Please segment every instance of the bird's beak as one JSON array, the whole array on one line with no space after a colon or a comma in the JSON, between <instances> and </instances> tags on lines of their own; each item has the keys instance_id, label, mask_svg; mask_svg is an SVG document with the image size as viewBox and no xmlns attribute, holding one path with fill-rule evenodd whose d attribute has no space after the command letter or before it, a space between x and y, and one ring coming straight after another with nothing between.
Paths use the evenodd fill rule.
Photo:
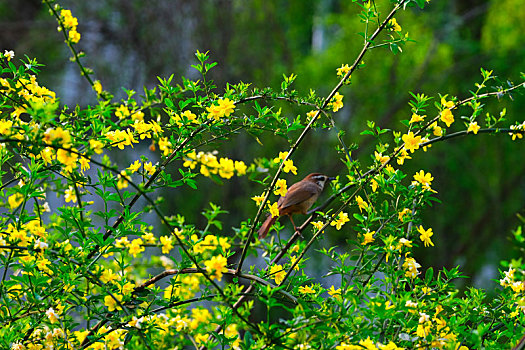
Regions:
<instances>
[{"instance_id":1,"label":"bird's beak","mask_svg":"<svg viewBox=\"0 0 525 350\"><path fill-rule=\"evenodd\" d=\"M330 182L336 180L336 177L328 177L327 181L328 180Z\"/></svg>"}]
</instances>

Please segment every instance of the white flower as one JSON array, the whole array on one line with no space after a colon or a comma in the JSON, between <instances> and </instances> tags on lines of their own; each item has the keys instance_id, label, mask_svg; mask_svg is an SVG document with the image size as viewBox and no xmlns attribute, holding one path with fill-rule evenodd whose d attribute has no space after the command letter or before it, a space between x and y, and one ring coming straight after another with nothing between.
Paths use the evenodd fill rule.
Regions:
<instances>
[{"instance_id":1,"label":"white flower","mask_svg":"<svg viewBox=\"0 0 525 350\"><path fill-rule=\"evenodd\" d=\"M405 304L406 307L415 308L417 307L418 303L416 302L410 301L412 300L407 300Z\"/></svg>"},{"instance_id":2,"label":"white flower","mask_svg":"<svg viewBox=\"0 0 525 350\"><path fill-rule=\"evenodd\" d=\"M49 319L51 323L54 323L58 321L58 316L54 309L53 308L49 308L46 312L46 315Z\"/></svg>"},{"instance_id":3,"label":"white flower","mask_svg":"<svg viewBox=\"0 0 525 350\"><path fill-rule=\"evenodd\" d=\"M44 250L44 249L48 248L49 245L45 242L41 241L39 239L35 241L34 245L34 249L40 249Z\"/></svg>"},{"instance_id":4,"label":"white flower","mask_svg":"<svg viewBox=\"0 0 525 350\"><path fill-rule=\"evenodd\" d=\"M9 61L13 58L14 58L15 55L13 50L7 51L9 50L5 50L4 53L4 57Z\"/></svg>"},{"instance_id":5,"label":"white flower","mask_svg":"<svg viewBox=\"0 0 525 350\"><path fill-rule=\"evenodd\" d=\"M428 314L422 312L418 313L420 314L419 322L420 324L423 323L430 321L430 318Z\"/></svg>"}]
</instances>

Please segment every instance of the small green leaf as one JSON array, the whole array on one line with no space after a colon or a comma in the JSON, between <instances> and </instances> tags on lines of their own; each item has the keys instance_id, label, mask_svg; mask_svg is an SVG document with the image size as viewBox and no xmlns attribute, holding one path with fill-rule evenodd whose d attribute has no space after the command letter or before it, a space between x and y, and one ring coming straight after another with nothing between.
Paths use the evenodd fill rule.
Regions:
<instances>
[{"instance_id":1,"label":"small green leaf","mask_svg":"<svg viewBox=\"0 0 525 350\"><path fill-rule=\"evenodd\" d=\"M430 284L433 278L433 269L434 268L430 267L426 270L425 277L425 281L427 285Z\"/></svg>"}]
</instances>

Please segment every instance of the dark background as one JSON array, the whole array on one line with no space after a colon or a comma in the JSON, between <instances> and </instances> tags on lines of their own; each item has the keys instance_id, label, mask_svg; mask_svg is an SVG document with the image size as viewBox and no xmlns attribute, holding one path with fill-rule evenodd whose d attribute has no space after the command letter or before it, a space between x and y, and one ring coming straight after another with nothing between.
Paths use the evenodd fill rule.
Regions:
<instances>
[{"instance_id":1,"label":"dark background","mask_svg":"<svg viewBox=\"0 0 525 350\"><path fill-rule=\"evenodd\" d=\"M304 96L313 88L323 97L337 84L335 69L345 63L351 64L362 47L364 39L356 34L364 29L357 16L359 7L347 0L272 0L236 1L214 0L171 1L91 0L59 2L78 18L81 38L77 48L86 52L83 63L96 71L93 77L118 98L125 97L122 87L142 93L144 85L152 89L157 83L157 77L182 76L197 79L193 52L209 50L212 60L219 63L211 74L220 92L226 83L249 82L258 87L270 86L278 90L283 75L298 74L295 88ZM404 45L402 54L394 55L386 48L375 49L365 57L366 67L353 74L352 85L343 87L345 107L335 115L337 127L346 131L345 142L360 145L352 155L364 164L370 164L375 140L360 134L370 119L383 128L404 130L400 120L410 118L409 91L435 96L439 93L466 98L481 79L479 67L491 70L504 82L508 79L519 83L520 72L525 71L525 8L520 0L468 1L431 1L425 10L411 8L396 15L397 21L415 42ZM431 172L435 179L433 186L442 202L424 211L425 227L433 227L435 247L420 250L416 259L424 266L451 267L459 264L475 285L491 289L490 279L497 277L498 261L517 257L508 240L511 231L519 222L515 212L523 212L525 193L523 141L513 141L506 135L477 135L436 144L426 153L418 152L401 169L410 176L421 168ZM27 54L45 65L39 79L42 84L55 91L67 106L96 104L95 97L88 84L79 74L76 65L67 59L70 55L55 21L39 0L0 0L0 49L14 49L18 59ZM204 222L200 212L212 201L231 213L225 217L224 234L229 234L229 228L254 215L256 209L249 197L262 193L262 188L242 177L227 181L219 188L209 179L199 178L199 191L187 190L168 193L165 211L185 215L188 221ZM310 134L294 159L300 175L287 177L290 184L313 170L343 176L344 168L333 150L337 142L335 130L320 130ZM226 144L217 144L202 151L218 149L221 155L251 163L257 157L271 157L288 148L287 141L272 134L262 135L262 146L242 132ZM506 106L509 124L524 120L524 95L514 94L512 104L508 98L484 100L488 112L497 114ZM336 244L346 250L345 237L354 236L349 224L342 231L328 230L322 245ZM304 115L309 109L283 105L283 111L291 116ZM147 151L146 146L135 149L121 165L126 166ZM453 130L463 129L458 112ZM376 1L386 16L386 1Z\"/></svg>"}]
</instances>

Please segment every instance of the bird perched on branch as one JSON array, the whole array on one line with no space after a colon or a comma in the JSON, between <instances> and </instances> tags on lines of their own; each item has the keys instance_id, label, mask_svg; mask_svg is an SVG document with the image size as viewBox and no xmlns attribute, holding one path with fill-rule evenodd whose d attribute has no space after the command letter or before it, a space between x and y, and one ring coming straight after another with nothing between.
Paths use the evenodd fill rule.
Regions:
<instances>
[{"instance_id":1,"label":"bird perched on branch","mask_svg":"<svg viewBox=\"0 0 525 350\"><path fill-rule=\"evenodd\" d=\"M277 203L280 215L276 216L269 215L258 230L259 239L266 237L270 228L280 216L288 216L294 227L297 232L297 228L291 216L298 213L306 214L308 210L315 202L321 193L327 181L332 181L336 178L329 177L320 173L311 173L302 180L292 185L288 190L285 196L280 197Z\"/></svg>"}]
</instances>

